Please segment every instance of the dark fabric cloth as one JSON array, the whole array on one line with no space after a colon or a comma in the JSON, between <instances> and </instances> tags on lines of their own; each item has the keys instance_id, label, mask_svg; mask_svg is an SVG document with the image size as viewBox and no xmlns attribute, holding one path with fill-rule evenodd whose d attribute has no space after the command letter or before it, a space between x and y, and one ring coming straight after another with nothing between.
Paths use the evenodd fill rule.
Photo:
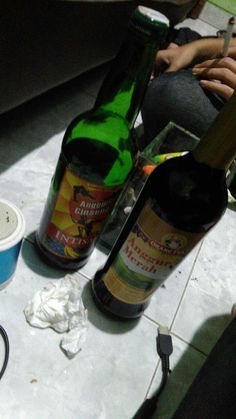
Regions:
<instances>
[{"instance_id":1,"label":"dark fabric cloth","mask_svg":"<svg viewBox=\"0 0 236 419\"><path fill-rule=\"evenodd\" d=\"M209 93L200 86L198 78L192 75L191 69L168 73L161 74L152 81L150 83L146 93L142 109L142 116L144 128L144 137L140 148L144 147L171 121L179 125L188 130L197 136L201 137L214 120L224 103L222 99L213 94Z\"/></svg>"},{"instance_id":2,"label":"dark fabric cloth","mask_svg":"<svg viewBox=\"0 0 236 419\"><path fill-rule=\"evenodd\" d=\"M236 416L236 318L234 318L214 347L195 379L172 419L234 419Z\"/></svg>"},{"instance_id":3,"label":"dark fabric cloth","mask_svg":"<svg viewBox=\"0 0 236 419\"><path fill-rule=\"evenodd\" d=\"M171 42L172 42L180 46L197 40L202 38L202 36L197 32L187 27L184 27L179 29L173 28L170 29L169 34L167 38L167 44Z\"/></svg>"}]
</instances>

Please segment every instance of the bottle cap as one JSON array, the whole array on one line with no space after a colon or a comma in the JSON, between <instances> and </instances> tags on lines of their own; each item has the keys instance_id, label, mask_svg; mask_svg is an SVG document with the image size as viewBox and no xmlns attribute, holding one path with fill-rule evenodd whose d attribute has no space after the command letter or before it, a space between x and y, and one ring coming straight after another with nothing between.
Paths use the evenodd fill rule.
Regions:
<instances>
[{"instance_id":1,"label":"bottle cap","mask_svg":"<svg viewBox=\"0 0 236 419\"><path fill-rule=\"evenodd\" d=\"M25 223L24 218L20 210L13 204L6 200L1 199L0 202L0 289L8 283L12 276L15 270L21 244L25 230Z\"/></svg>"},{"instance_id":2,"label":"bottle cap","mask_svg":"<svg viewBox=\"0 0 236 419\"><path fill-rule=\"evenodd\" d=\"M139 5L135 10L132 16L130 21L131 25L137 29L141 32L149 36L154 35L158 33L161 36L165 36L166 32L169 27L169 21L167 17L161 13L157 11L147 7Z\"/></svg>"}]
</instances>

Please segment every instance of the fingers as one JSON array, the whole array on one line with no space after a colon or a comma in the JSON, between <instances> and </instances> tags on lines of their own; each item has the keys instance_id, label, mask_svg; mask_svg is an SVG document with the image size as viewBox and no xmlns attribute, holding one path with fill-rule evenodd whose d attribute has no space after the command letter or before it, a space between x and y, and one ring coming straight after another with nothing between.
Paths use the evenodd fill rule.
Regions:
<instances>
[{"instance_id":1,"label":"fingers","mask_svg":"<svg viewBox=\"0 0 236 419\"><path fill-rule=\"evenodd\" d=\"M193 70L203 68L225 68L230 70L236 73L236 61L232 58L228 57L224 57L224 58L217 59L207 60L201 63L196 65L193 69ZM235 57L236 55L236 47L235 49Z\"/></svg>"},{"instance_id":2,"label":"fingers","mask_svg":"<svg viewBox=\"0 0 236 419\"><path fill-rule=\"evenodd\" d=\"M164 65L164 72L171 72L180 70L189 67L193 61L196 55L197 49L192 45L190 45L195 43L191 43L178 47L172 45L169 49L159 51L156 58L156 65L157 69Z\"/></svg>"},{"instance_id":3,"label":"fingers","mask_svg":"<svg viewBox=\"0 0 236 419\"><path fill-rule=\"evenodd\" d=\"M222 93L224 98L228 98L229 94L231 95L231 89L236 89L236 61L232 58L226 57L224 58L204 61L204 62L195 66L192 71L194 75L196 75L205 79L212 79L216 81L221 82L226 87L219 87L219 82L217 87L215 82L211 80L212 84L208 84L204 86L209 87L209 91L211 89L215 91L217 90L217 93Z\"/></svg>"},{"instance_id":4,"label":"fingers","mask_svg":"<svg viewBox=\"0 0 236 419\"><path fill-rule=\"evenodd\" d=\"M224 98L224 99L229 100L232 95L234 91L234 89L228 86L227 85L212 81L206 80L200 80L200 84L203 88L213 92L219 95Z\"/></svg>"},{"instance_id":5,"label":"fingers","mask_svg":"<svg viewBox=\"0 0 236 419\"><path fill-rule=\"evenodd\" d=\"M206 68L201 68L193 69L193 74L198 76L201 77L209 79L214 79L219 81L225 84L234 89L235 89L236 85L236 70L234 74L234 72L227 68L210 68L204 67Z\"/></svg>"},{"instance_id":6,"label":"fingers","mask_svg":"<svg viewBox=\"0 0 236 419\"><path fill-rule=\"evenodd\" d=\"M165 68L169 66L168 50L160 50L157 54L156 56L155 67L156 72L157 70L162 71L164 67Z\"/></svg>"},{"instance_id":7,"label":"fingers","mask_svg":"<svg viewBox=\"0 0 236 419\"><path fill-rule=\"evenodd\" d=\"M178 52L180 48L177 48L172 46L172 47L165 50L161 50L157 53L156 60L156 69L160 71L170 72L171 71L175 71L179 69L178 64L178 60L179 52Z\"/></svg>"},{"instance_id":8,"label":"fingers","mask_svg":"<svg viewBox=\"0 0 236 419\"><path fill-rule=\"evenodd\" d=\"M229 55L230 53L231 57L229 57L207 60L195 66L192 70L193 74L203 78L200 82L201 86L205 89L209 90L218 94L227 100L231 97L236 87L236 62L233 58L234 54L236 58L236 48L230 48Z\"/></svg>"}]
</instances>

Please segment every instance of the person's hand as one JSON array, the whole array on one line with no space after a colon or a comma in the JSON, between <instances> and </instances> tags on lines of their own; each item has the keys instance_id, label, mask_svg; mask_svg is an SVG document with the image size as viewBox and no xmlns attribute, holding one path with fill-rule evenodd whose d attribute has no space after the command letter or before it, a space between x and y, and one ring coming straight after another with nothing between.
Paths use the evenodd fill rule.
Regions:
<instances>
[{"instance_id":1,"label":"person's hand","mask_svg":"<svg viewBox=\"0 0 236 419\"><path fill-rule=\"evenodd\" d=\"M169 72L177 71L189 67L192 63L196 56L196 51L194 43L190 43L179 47L171 45L165 50L160 50L157 54L155 64L155 73L162 71Z\"/></svg>"},{"instance_id":2,"label":"person's hand","mask_svg":"<svg viewBox=\"0 0 236 419\"><path fill-rule=\"evenodd\" d=\"M195 66L192 70L193 74L203 78L200 81L200 85L205 89L209 90L219 95L227 100L231 97L236 87L236 48L234 47L229 49L229 56L224 58L209 60Z\"/></svg>"}]
</instances>

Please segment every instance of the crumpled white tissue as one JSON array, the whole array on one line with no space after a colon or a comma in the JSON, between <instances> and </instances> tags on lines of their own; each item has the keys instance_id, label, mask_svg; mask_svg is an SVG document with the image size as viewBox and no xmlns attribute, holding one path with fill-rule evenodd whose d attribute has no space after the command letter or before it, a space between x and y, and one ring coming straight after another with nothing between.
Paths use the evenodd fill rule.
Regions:
<instances>
[{"instance_id":1,"label":"crumpled white tissue","mask_svg":"<svg viewBox=\"0 0 236 419\"><path fill-rule=\"evenodd\" d=\"M60 346L67 356L70 358L74 357L80 350L86 338L86 334L88 326L87 317L87 311L84 307L81 294L82 291L78 283L78 278L76 278L71 275L66 275L64 278L55 283L50 283L41 290L35 293L33 297L27 304L24 310L25 317L31 326L42 328L47 328L49 327L60 333L67 333L63 337L60 343Z\"/></svg>"}]
</instances>

